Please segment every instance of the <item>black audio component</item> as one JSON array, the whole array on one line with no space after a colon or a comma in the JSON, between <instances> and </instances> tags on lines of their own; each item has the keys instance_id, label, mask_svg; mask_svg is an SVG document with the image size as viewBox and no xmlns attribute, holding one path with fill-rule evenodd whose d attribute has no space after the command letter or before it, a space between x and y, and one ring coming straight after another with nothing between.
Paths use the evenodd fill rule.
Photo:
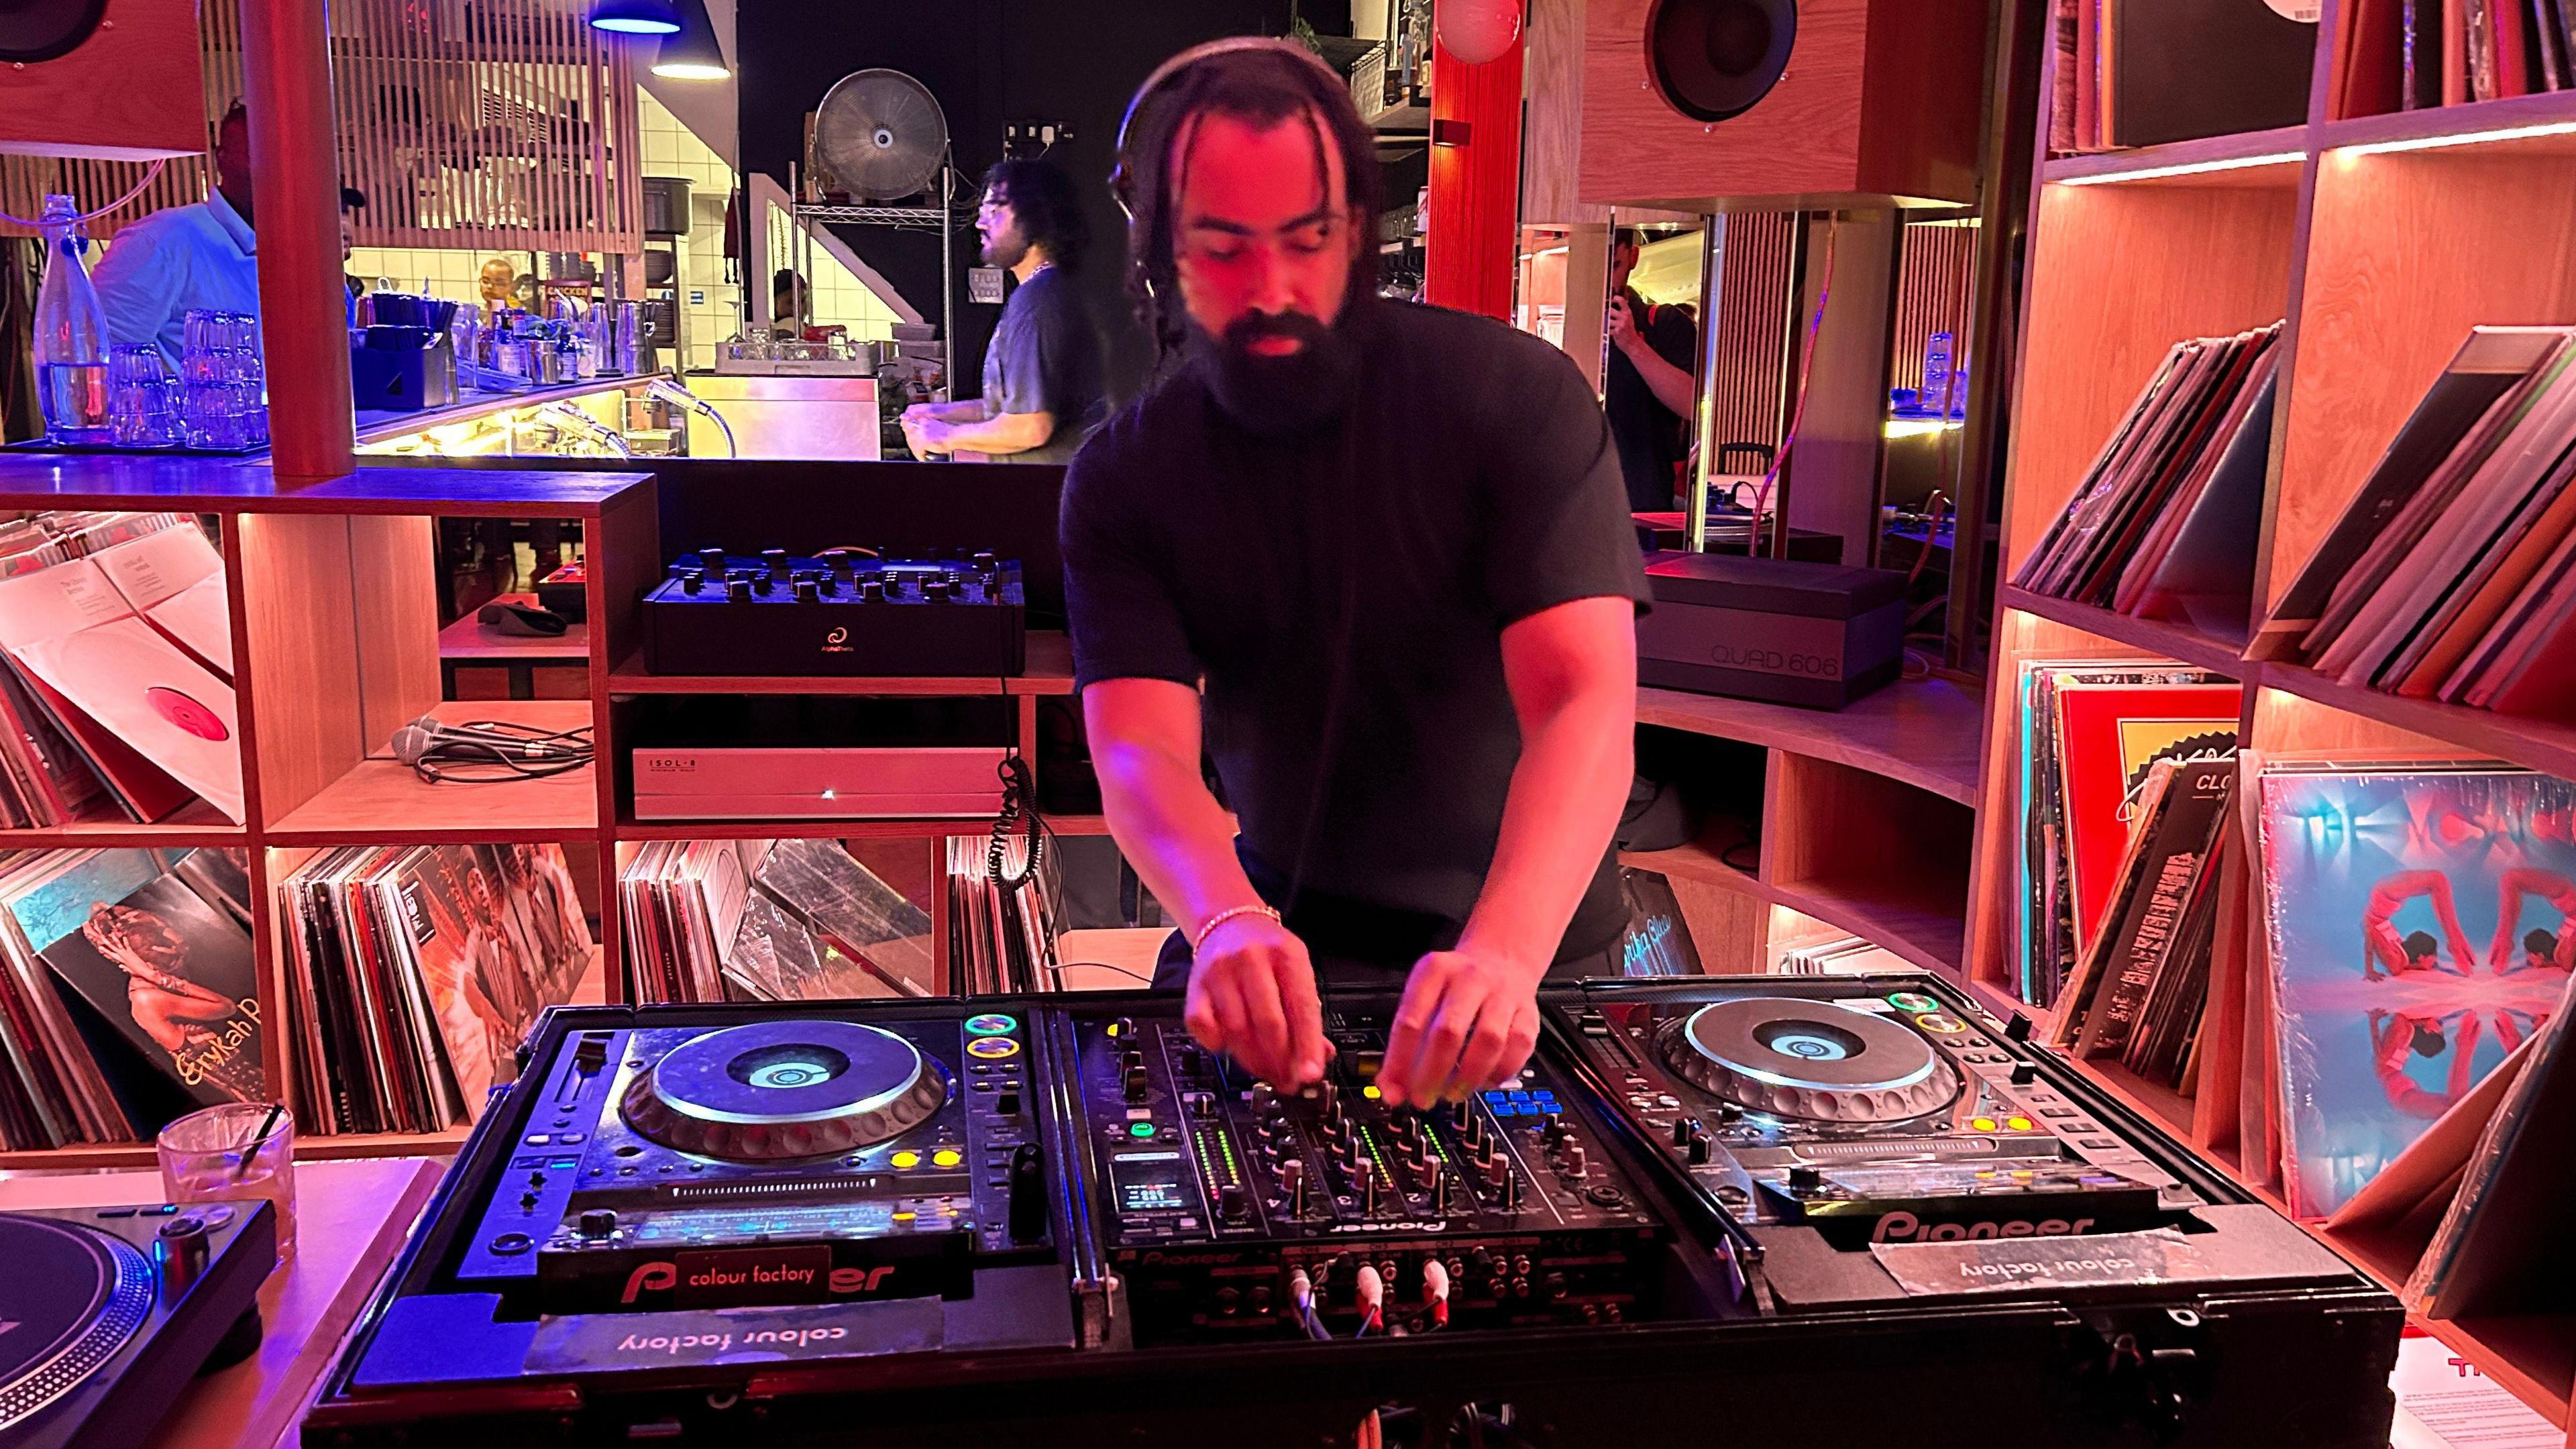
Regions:
<instances>
[{"instance_id":1,"label":"black audio component","mask_svg":"<svg viewBox=\"0 0 2576 1449\"><path fill-rule=\"evenodd\" d=\"M1019 564L988 553L906 560L842 550L801 558L773 548L756 557L731 556L710 547L676 561L643 601L647 667L655 674L706 676L886 676L951 677L1016 675L1024 668L1025 596Z\"/></svg>"},{"instance_id":2,"label":"black audio component","mask_svg":"<svg viewBox=\"0 0 2576 1449\"><path fill-rule=\"evenodd\" d=\"M2237 1192L2023 1042L2026 1031L1999 1025L1928 977L1756 977L1595 987L1551 1002L1551 1023L1581 1059L1598 1099L1738 1245L1769 1299L1786 1311L2022 1291L2084 1295L2278 1283L2355 1284L2353 1270L2283 1218Z\"/></svg>"},{"instance_id":3,"label":"black audio component","mask_svg":"<svg viewBox=\"0 0 2576 1449\"><path fill-rule=\"evenodd\" d=\"M578 1031L551 1068L537 1114L509 1160L511 1179L489 1201L456 1270L461 1283L525 1291L540 1312L625 1311L971 1294L976 1266L1052 1253L1022 1022L1008 1013L887 1022L786 1018L711 1029L694 1025Z\"/></svg>"},{"instance_id":4,"label":"black audio component","mask_svg":"<svg viewBox=\"0 0 2576 1449\"><path fill-rule=\"evenodd\" d=\"M0 1286L0 1443L16 1449L104 1449L140 1443L197 1373L237 1361L257 1349L261 1335L257 1293L277 1258L274 1208L265 1200L0 1212L0 1257L8 1280Z\"/></svg>"},{"instance_id":5,"label":"black audio component","mask_svg":"<svg viewBox=\"0 0 2576 1449\"><path fill-rule=\"evenodd\" d=\"M1946 1410L1908 1385L1978 1382L1947 1414L1977 1439L2044 1449L2383 1449L2400 1309L2387 1293L1941 986L1902 976L1685 978L1548 990L1542 1042L1517 1082L1459 1107L1399 1112L1370 1094L1387 1017L1379 999L1336 999L1327 1023L1338 1054L1328 1085L1284 1095L1191 1043L1171 992L733 1006L556 1008L542 1021L516 1083L494 1098L304 1422L306 1449L636 1443L949 1449L963 1440L1076 1449L1202 1441L1280 1449L1363 1441L1637 1449L1706 1439L1714 1403L1730 1440L1907 1443Z\"/></svg>"},{"instance_id":6,"label":"black audio component","mask_svg":"<svg viewBox=\"0 0 2576 1449\"><path fill-rule=\"evenodd\" d=\"M1337 1054L1326 1081L1299 1093L1280 1093L1191 1042L1170 999L1151 1011L1075 1013L1072 1023L1083 1131L1098 1165L1098 1218L1111 1265L1125 1284L1139 1343L1254 1335L1328 1337L1383 1330L1620 1322L1651 1315L1668 1230L1571 1101L1566 1081L1541 1062L1508 1089L1427 1111L1388 1108L1373 1085L1393 1004L1335 1000L1326 1025Z\"/></svg>"}]
</instances>

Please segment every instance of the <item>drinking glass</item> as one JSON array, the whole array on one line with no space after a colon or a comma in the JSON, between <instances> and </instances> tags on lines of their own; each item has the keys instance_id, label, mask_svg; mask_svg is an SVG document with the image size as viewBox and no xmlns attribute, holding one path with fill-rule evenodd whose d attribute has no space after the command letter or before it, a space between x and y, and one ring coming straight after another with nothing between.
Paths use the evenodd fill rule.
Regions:
<instances>
[{"instance_id":1,"label":"drinking glass","mask_svg":"<svg viewBox=\"0 0 2576 1449\"><path fill-rule=\"evenodd\" d=\"M211 449L241 449L264 445L267 435L263 369L256 320L247 314L194 308L184 318L181 378L184 389L183 412L190 444Z\"/></svg>"},{"instance_id":2,"label":"drinking glass","mask_svg":"<svg viewBox=\"0 0 2576 1449\"><path fill-rule=\"evenodd\" d=\"M151 448L175 446L185 441L177 387L156 345L140 344L115 347L110 354L111 428L114 442L120 447Z\"/></svg>"},{"instance_id":3,"label":"drinking glass","mask_svg":"<svg viewBox=\"0 0 2576 1449\"><path fill-rule=\"evenodd\" d=\"M286 1112L267 1103L227 1103L180 1117L161 1129L156 1145L167 1200L179 1204L267 1199L276 1212L279 1260L282 1264L292 1253L295 1237L295 1202L292 1119Z\"/></svg>"}]
</instances>

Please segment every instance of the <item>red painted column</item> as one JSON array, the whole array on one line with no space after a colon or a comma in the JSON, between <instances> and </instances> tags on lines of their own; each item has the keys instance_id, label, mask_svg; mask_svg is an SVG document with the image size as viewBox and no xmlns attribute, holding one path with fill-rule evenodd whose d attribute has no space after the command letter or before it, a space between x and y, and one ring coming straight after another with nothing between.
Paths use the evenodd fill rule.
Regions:
<instances>
[{"instance_id":1,"label":"red painted column","mask_svg":"<svg viewBox=\"0 0 2576 1449\"><path fill-rule=\"evenodd\" d=\"M244 84L254 173L253 199L263 344L270 409L272 467L281 487L302 486L346 475L354 469L354 424L338 214L339 185L325 0L246 0L241 6Z\"/></svg>"},{"instance_id":2,"label":"red painted column","mask_svg":"<svg viewBox=\"0 0 2576 1449\"><path fill-rule=\"evenodd\" d=\"M1485 64L1466 65L1436 43L1431 68L1433 143L1429 166L1429 231L1426 241L1426 298L1431 303L1508 320L1513 298L1520 169L1524 41L1516 40L1507 53Z\"/></svg>"}]
</instances>

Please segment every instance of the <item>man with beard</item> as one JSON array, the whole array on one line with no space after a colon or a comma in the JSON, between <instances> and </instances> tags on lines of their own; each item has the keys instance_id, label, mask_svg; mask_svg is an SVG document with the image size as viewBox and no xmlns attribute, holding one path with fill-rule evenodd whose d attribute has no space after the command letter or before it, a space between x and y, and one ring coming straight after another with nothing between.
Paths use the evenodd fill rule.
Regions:
<instances>
[{"instance_id":1,"label":"man with beard","mask_svg":"<svg viewBox=\"0 0 2576 1449\"><path fill-rule=\"evenodd\" d=\"M1115 185L1131 216L1129 289L1174 366L1086 445L1069 474L1061 524L1077 675L1111 831L1183 933L1167 945L1157 985L1188 984L1186 1021L1199 1040L1281 1087L1316 1081L1327 1061L1317 984L1405 985L1376 1086L1390 1103L1420 1105L1498 1084L1524 1064L1537 1028L1535 990L1546 975L1611 973L1624 918L1609 844L1632 776L1636 611L1647 598L1614 448L1585 379L1557 350L1489 319L1378 299L1372 271L1378 184L1371 140L1341 83L1310 54L1283 42L1235 39L1184 54L1156 73L1130 108ZM1201 779L1202 724L1225 804Z\"/></svg>"},{"instance_id":2,"label":"man with beard","mask_svg":"<svg viewBox=\"0 0 2576 1449\"><path fill-rule=\"evenodd\" d=\"M902 417L906 439L916 457L972 452L996 461L1063 464L1106 414L1099 341L1073 280L1088 239L1073 183L1061 168L1043 159L1007 159L988 171L977 222L985 263L1009 271L1017 283L987 348L981 399L913 405Z\"/></svg>"}]
</instances>

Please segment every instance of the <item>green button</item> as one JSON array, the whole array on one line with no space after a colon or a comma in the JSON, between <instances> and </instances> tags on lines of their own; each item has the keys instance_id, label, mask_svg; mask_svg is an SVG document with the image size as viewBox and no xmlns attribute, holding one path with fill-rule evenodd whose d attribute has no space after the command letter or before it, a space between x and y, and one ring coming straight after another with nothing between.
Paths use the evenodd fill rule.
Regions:
<instances>
[{"instance_id":1,"label":"green button","mask_svg":"<svg viewBox=\"0 0 2576 1449\"><path fill-rule=\"evenodd\" d=\"M1138 1121L1130 1124L1129 1130L1131 1137L1139 1139L1147 1139L1153 1137L1156 1131L1154 1124L1148 1121Z\"/></svg>"},{"instance_id":2,"label":"green button","mask_svg":"<svg viewBox=\"0 0 2576 1449\"><path fill-rule=\"evenodd\" d=\"M1006 1014L994 1013L974 1015L965 1021L964 1028L969 1034L979 1036L1001 1035L1015 1031L1018 1024L1014 1018Z\"/></svg>"},{"instance_id":3,"label":"green button","mask_svg":"<svg viewBox=\"0 0 2576 1449\"><path fill-rule=\"evenodd\" d=\"M1908 1013L1925 1013L1939 1010L1941 1005L1937 999L1923 993L1899 992L1886 998L1890 1005Z\"/></svg>"}]
</instances>

